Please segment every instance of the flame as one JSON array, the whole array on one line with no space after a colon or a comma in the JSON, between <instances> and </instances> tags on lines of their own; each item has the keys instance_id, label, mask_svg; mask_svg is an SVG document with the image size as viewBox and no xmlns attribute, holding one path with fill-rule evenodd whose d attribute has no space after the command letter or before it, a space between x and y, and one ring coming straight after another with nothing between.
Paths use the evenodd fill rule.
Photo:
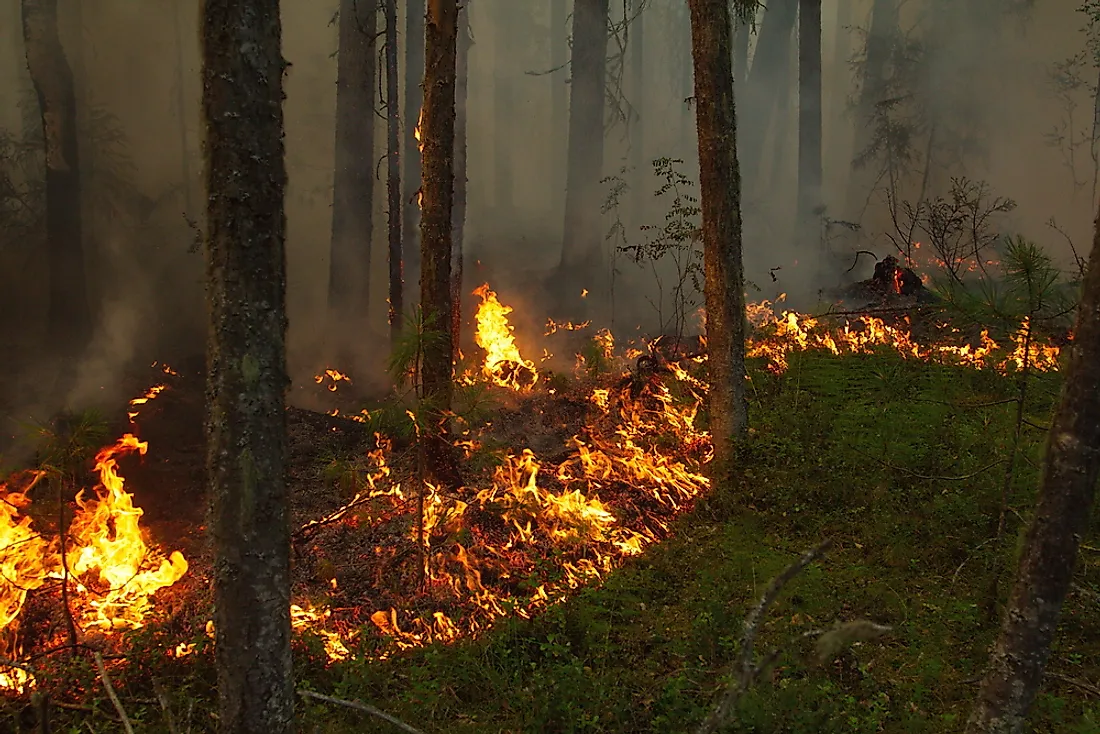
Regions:
<instances>
[{"instance_id":1,"label":"flame","mask_svg":"<svg viewBox=\"0 0 1100 734\"><path fill-rule=\"evenodd\" d=\"M476 344L487 352L482 371L485 376L498 385L516 390L529 390L538 382L539 374L533 362L524 359L515 343L513 332L514 328L509 322L507 316L513 309L500 303L496 295L486 283L474 290L473 294L481 298L476 315L477 328L475 335Z\"/></svg>"},{"instance_id":2,"label":"flame","mask_svg":"<svg viewBox=\"0 0 1100 734\"><path fill-rule=\"evenodd\" d=\"M423 153L424 143L422 139L422 128L424 111L422 106L418 115L418 119L414 129L414 137L417 142L419 152Z\"/></svg>"},{"instance_id":3,"label":"flame","mask_svg":"<svg viewBox=\"0 0 1100 734\"><path fill-rule=\"evenodd\" d=\"M331 381L327 388L331 392L337 391L340 382L345 381L351 384L350 378L345 374L332 368L328 368L321 373L313 377L316 384L321 385L327 379Z\"/></svg>"}]
</instances>

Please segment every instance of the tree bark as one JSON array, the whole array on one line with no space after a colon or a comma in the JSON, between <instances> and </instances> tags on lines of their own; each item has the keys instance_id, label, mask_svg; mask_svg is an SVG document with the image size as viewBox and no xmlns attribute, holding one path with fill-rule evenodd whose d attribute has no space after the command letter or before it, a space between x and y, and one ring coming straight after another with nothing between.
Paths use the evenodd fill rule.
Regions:
<instances>
[{"instance_id":1,"label":"tree bark","mask_svg":"<svg viewBox=\"0 0 1100 734\"><path fill-rule=\"evenodd\" d=\"M458 364L461 344L463 269L464 265L464 237L467 209L467 143L469 56L473 41L470 27L469 0L459 10L456 71L454 164L455 169L454 200L452 215L451 300L451 323L453 362Z\"/></svg>"},{"instance_id":2,"label":"tree bark","mask_svg":"<svg viewBox=\"0 0 1100 734\"><path fill-rule=\"evenodd\" d=\"M405 136L403 172L406 189L403 204L403 232L405 239L403 248L405 277L411 282L418 282L420 267L420 247L419 243L421 207L419 192L422 177L420 144L416 138L416 130L419 122L423 97L422 84L425 72L425 0L407 0L405 6L406 11L405 56L405 91L404 114Z\"/></svg>"},{"instance_id":3,"label":"tree bark","mask_svg":"<svg viewBox=\"0 0 1100 734\"><path fill-rule=\"evenodd\" d=\"M772 127L781 96L788 94L788 87L791 53L790 44L796 21L799 0L773 0L763 13L755 52L745 88L745 108L751 112L745 119L742 128L742 177L751 183L758 178L763 157L763 150L768 132Z\"/></svg>"},{"instance_id":4,"label":"tree bark","mask_svg":"<svg viewBox=\"0 0 1100 734\"><path fill-rule=\"evenodd\" d=\"M1014 587L984 680L965 730L971 734L1016 734L1024 731L1027 715L1039 689L1066 595L1070 586L1082 537L1087 531L1100 469L1100 217L1098 213L1090 259L1085 277L1058 410L1049 432L1037 506L1024 543Z\"/></svg>"},{"instance_id":5,"label":"tree bark","mask_svg":"<svg viewBox=\"0 0 1100 734\"><path fill-rule=\"evenodd\" d=\"M567 0L551 0L550 43L551 67L554 71L550 77L552 86L551 91L552 136L557 154L553 157L552 178L552 199L553 211L556 216L563 216L567 170L565 152L568 146L567 125L568 121L567 81L569 73L566 67L568 62L567 25Z\"/></svg>"},{"instance_id":6,"label":"tree bark","mask_svg":"<svg viewBox=\"0 0 1100 734\"><path fill-rule=\"evenodd\" d=\"M387 201L388 223L388 319L390 330L391 350L395 347L400 336L404 311L404 290L402 244L402 220L403 216L401 178L401 116L399 104L399 86L397 8L397 0L385 0L385 39L387 134Z\"/></svg>"},{"instance_id":7,"label":"tree bark","mask_svg":"<svg viewBox=\"0 0 1100 734\"><path fill-rule=\"evenodd\" d=\"M329 357L339 364L353 364L356 360L356 354L368 338L374 172L374 153L377 11L376 0L340 0L335 136L335 161L328 300Z\"/></svg>"},{"instance_id":8,"label":"tree bark","mask_svg":"<svg viewBox=\"0 0 1100 734\"><path fill-rule=\"evenodd\" d=\"M286 277L284 196L287 178L284 159L283 76L286 66L281 51L279 0L204 0L202 22L207 214L206 255L209 303L207 460L212 506L216 646L219 698L219 731L225 734L289 734L293 729L294 706L291 649L288 501L286 482L286 430L285 393L289 386L286 363Z\"/></svg>"},{"instance_id":9,"label":"tree bark","mask_svg":"<svg viewBox=\"0 0 1100 734\"><path fill-rule=\"evenodd\" d=\"M713 476L715 482L724 481L732 467L736 441L747 432L748 420L745 356L745 305L742 257L741 182L738 165L735 105L731 53L732 26L728 0L689 0L692 31L696 105L705 278L706 333L709 353L709 423L714 447Z\"/></svg>"},{"instance_id":10,"label":"tree bark","mask_svg":"<svg viewBox=\"0 0 1100 734\"><path fill-rule=\"evenodd\" d=\"M604 267L602 248L601 211L602 204L601 187L604 147L604 119L609 0L575 0L573 16L573 34L568 135L567 172L563 245L559 273L563 287L579 291L583 286L591 291L590 298L601 299L607 295L602 292Z\"/></svg>"},{"instance_id":11,"label":"tree bark","mask_svg":"<svg viewBox=\"0 0 1100 734\"><path fill-rule=\"evenodd\" d=\"M423 114L421 120L422 154L421 271L420 275L421 305L426 330L436 331L439 337L425 340L421 373L426 410L432 429L423 437L427 472L432 480L449 487L461 486L456 456L447 427L453 392L453 347L451 325L451 264L455 137L458 12L456 0L429 0L425 29L425 64Z\"/></svg>"},{"instance_id":12,"label":"tree bark","mask_svg":"<svg viewBox=\"0 0 1100 734\"><path fill-rule=\"evenodd\" d=\"M27 65L39 103L45 148L46 220L47 255L49 276L47 334L49 350L67 363L79 356L91 339L93 326L89 303L81 211L81 189L76 102L73 75L60 40L58 28L57 0L22 0L22 26Z\"/></svg>"},{"instance_id":13,"label":"tree bark","mask_svg":"<svg viewBox=\"0 0 1100 734\"><path fill-rule=\"evenodd\" d=\"M822 79L821 56L821 0L799 0L799 51L798 176L797 209L799 220L799 243L805 252L818 253L822 245L820 231L822 196Z\"/></svg>"}]
</instances>

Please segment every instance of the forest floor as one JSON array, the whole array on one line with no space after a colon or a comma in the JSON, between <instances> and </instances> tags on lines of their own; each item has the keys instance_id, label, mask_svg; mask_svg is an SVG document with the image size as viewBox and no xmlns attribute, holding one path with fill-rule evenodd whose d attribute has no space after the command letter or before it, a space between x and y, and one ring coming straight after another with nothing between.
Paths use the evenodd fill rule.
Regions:
<instances>
[{"instance_id":1,"label":"forest floor","mask_svg":"<svg viewBox=\"0 0 1100 734\"><path fill-rule=\"evenodd\" d=\"M383 408L366 424L301 409L289 411L295 602L332 609L320 635L305 630L296 641L297 688L370 704L428 732L665 732L693 730L729 679L746 613L784 566L827 537L834 545L786 586L761 631L756 649L785 648L771 672L742 700L736 732L939 732L960 730L982 674L1037 487L1045 431L1060 386L1057 372L1033 375L1001 540L995 538L1016 419L1017 381L989 369L949 366L903 358L890 349L874 354L837 356L815 351L790 353L783 374L750 365L752 428L734 484L650 501L609 480L599 494L623 530L564 524L556 546L542 537L507 544L508 526L467 508L468 527L447 531L451 516L439 516L428 570L451 581L418 587L416 527L390 488L341 520L309 530L304 526L338 509L383 474L377 462L375 431L393 433L388 479L411 475L416 462L398 410ZM213 731L216 681L204 625L210 617L210 551L205 535L201 378L182 374L135 419L149 454L120 464L154 542L189 559L189 574L156 596L156 620L114 639L112 677L136 732ZM502 456L530 445L545 462L538 484L563 496L577 458L569 436L583 434L592 448L602 446L586 396L597 384L615 388L617 375L548 378L526 396L501 389L459 393L482 450L469 454L470 483L490 488L506 469L522 484L523 466ZM1036 732L1100 732L1100 517L1092 521L1032 722ZM41 686L59 706L52 713L55 731L122 731L89 657L52 655L36 659ZM824 665L814 662L812 641L787 645L808 630L860 618L892 626L886 637L855 645ZM301 731L393 732L392 725L341 706L301 698ZM49 636L58 624L48 594L30 595L23 629ZM0 711L0 731L30 730L35 715L25 695L9 698ZM506 613L473 640L461 633L495 616L469 603L476 585L525 620ZM478 582L456 566L457 546L480 555ZM613 555L626 530L648 541L640 555ZM409 625L409 620L431 619L432 609L445 611L450 631ZM340 634L349 654L334 663L324 645ZM375 613L394 607L405 616L389 631ZM581 583L567 579L584 561L595 567ZM539 586L552 591L544 605L530 602ZM190 640L192 654L171 654Z\"/></svg>"}]
</instances>

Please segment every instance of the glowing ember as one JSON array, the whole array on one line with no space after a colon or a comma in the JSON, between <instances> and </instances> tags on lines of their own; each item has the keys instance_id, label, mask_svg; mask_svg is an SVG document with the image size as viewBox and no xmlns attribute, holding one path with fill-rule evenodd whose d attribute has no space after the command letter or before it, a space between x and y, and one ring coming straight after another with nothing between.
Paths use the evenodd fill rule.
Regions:
<instances>
[{"instance_id":1,"label":"glowing ember","mask_svg":"<svg viewBox=\"0 0 1100 734\"><path fill-rule=\"evenodd\" d=\"M329 368L320 374L314 376L315 384L322 385L327 379L329 382L327 389L332 392L337 391L340 382L343 381L351 384L350 378L345 374L337 370Z\"/></svg>"},{"instance_id":2,"label":"glowing ember","mask_svg":"<svg viewBox=\"0 0 1100 734\"><path fill-rule=\"evenodd\" d=\"M487 355L482 369L484 375L498 385L516 390L529 390L537 383L539 375L534 363L523 358L515 344L513 333L514 328L509 322L507 316L513 309L500 303L496 295L486 283L472 293L482 299L476 314L477 327L475 338L477 345L486 351Z\"/></svg>"}]
</instances>

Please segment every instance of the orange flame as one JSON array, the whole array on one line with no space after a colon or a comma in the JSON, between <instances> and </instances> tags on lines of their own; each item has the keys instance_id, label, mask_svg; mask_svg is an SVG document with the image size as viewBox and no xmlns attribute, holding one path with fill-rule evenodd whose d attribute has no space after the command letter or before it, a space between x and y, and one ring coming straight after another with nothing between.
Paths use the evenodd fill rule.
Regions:
<instances>
[{"instance_id":1,"label":"orange flame","mask_svg":"<svg viewBox=\"0 0 1100 734\"><path fill-rule=\"evenodd\" d=\"M500 303L496 295L486 283L472 292L482 299L476 314L477 327L475 335L476 344L487 352L482 371L485 377L501 386L516 390L529 390L538 382L539 374L533 362L524 359L515 343L513 332L514 328L509 322L507 316L513 309Z\"/></svg>"}]
</instances>

